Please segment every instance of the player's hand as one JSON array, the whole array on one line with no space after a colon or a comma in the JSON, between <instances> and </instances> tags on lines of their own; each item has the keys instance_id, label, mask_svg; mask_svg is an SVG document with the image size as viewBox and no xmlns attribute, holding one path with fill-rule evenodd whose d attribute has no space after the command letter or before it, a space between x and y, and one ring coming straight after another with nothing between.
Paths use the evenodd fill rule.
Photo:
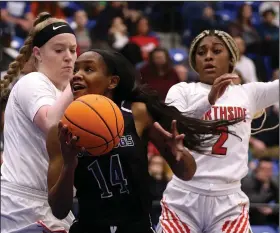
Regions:
<instances>
[{"instance_id":1,"label":"player's hand","mask_svg":"<svg viewBox=\"0 0 280 233\"><path fill-rule=\"evenodd\" d=\"M263 206L265 207L259 207L258 210L263 214L267 216L267 215L271 215L273 213L273 209L272 208L268 206Z\"/></svg>"},{"instance_id":2,"label":"player's hand","mask_svg":"<svg viewBox=\"0 0 280 233\"><path fill-rule=\"evenodd\" d=\"M64 161L65 164L72 165L77 165L78 161L77 154L85 149L83 148L78 147L76 144L78 141L78 137L74 135L72 135L68 129L67 125L63 125L61 121L58 126L58 134L60 142L61 150Z\"/></svg>"},{"instance_id":3,"label":"player's hand","mask_svg":"<svg viewBox=\"0 0 280 233\"><path fill-rule=\"evenodd\" d=\"M185 136L184 134L179 134L177 128L176 124L176 120L173 120L171 124L171 132L166 131L161 125L157 122L154 123L154 126L164 139L165 143L169 146L170 146L171 150L177 161L180 161L182 156L184 155L184 151L187 149L184 147L183 140Z\"/></svg>"},{"instance_id":4,"label":"player's hand","mask_svg":"<svg viewBox=\"0 0 280 233\"><path fill-rule=\"evenodd\" d=\"M231 84L233 80L238 79L239 77L237 74L233 73L228 73L221 76L216 79L215 80L213 84L210 92L208 96L209 103L212 105L214 105L218 98L220 98L224 93L227 87Z\"/></svg>"},{"instance_id":5,"label":"player's hand","mask_svg":"<svg viewBox=\"0 0 280 233\"><path fill-rule=\"evenodd\" d=\"M258 152L259 153L264 153L267 149L267 148L266 144L262 141L256 138L252 137L251 138L250 142L252 147L252 148Z\"/></svg>"}]
</instances>

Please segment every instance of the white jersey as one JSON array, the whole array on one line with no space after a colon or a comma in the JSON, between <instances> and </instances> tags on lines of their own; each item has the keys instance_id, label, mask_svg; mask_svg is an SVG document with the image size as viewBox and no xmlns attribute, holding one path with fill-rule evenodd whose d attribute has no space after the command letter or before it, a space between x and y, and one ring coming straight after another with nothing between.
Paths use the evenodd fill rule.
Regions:
<instances>
[{"instance_id":1,"label":"white jersey","mask_svg":"<svg viewBox=\"0 0 280 233\"><path fill-rule=\"evenodd\" d=\"M3 162L1 169L2 179L9 182L26 187L47 192L47 174L49 158L46 148L46 137L42 131L33 123L34 118L37 112L42 106L49 105L53 105L61 93L44 74L37 72L33 72L23 77L14 85L9 97L5 112L4 139L4 145Z\"/></svg>"},{"instance_id":2,"label":"white jersey","mask_svg":"<svg viewBox=\"0 0 280 233\"><path fill-rule=\"evenodd\" d=\"M191 152L195 159L197 164L197 170L192 180L187 182L188 184L207 183L226 184L240 181L248 173L248 154L249 140L251 133L251 122L256 112L260 110L268 107L279 101L279 80L266 83L257 82L240 85L230 85L222 96L216 101L215 105L211 106L208 100L208 95L211 89L210 85L199 83L186 83L182 82L175 85L169 90L166 99L166 103L175 107L185 115L197 118L208 120L225 119L227 120L245 116L245 120L233 126L229 126L229 130L235 132L242 140L235 136L227 133L222 133L213 146L211 155L205 155L194 152ZM178 179L176 176L174 179Z\"/></svg>"}]
</instances>

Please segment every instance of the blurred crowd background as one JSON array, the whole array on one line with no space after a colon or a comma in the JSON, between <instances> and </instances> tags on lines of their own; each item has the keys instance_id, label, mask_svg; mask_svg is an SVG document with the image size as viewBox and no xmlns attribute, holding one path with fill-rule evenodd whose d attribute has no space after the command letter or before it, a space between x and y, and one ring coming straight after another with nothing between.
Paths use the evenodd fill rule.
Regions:
<instances>
[{"instance_id":1,"label":"blurred crowd background","mask_svg":"<svg viewBox=\"0 0 280 233\"><path fill-rule=\"evenodd\" d=\"M234 37L241 54L235 70L239 74L240 79L237 84L260 81L270 81L279 78L279 2L174 2L110 2L106 1L84 2L0 2L1 12L0 26L1 30L1 61L0 65L1 77L5 74L9 64L17 55L36 17L40 12L47 11L55 17L62 18L69 22L77 37L78 45L78 55L93 48L99 48L118 51L128 58L142 74L142 82L147 83L158 91L159 96L164 99L170 87L179 82L198 82L198 75L188 66L188 49L193 38L202 31L206 29L218 29L226 31ZM249 173L242 183L242 189L249 197L251 203L250 216L251 225L269 225L276 229L279 225L279 128L273 130L260 133L251 137L249 156ZM157 223L160 212L159 202L167 183L171 178L172 174L167 165L153 145L149 145L149 171L151 175L151 183L150 187L154 201L153 216L153 223ZM279 123L279 102L266 110L266 120L263 127L265 128L273 126ZM26 64L20 76L35 70L34 64ZM251 124L254 129L260 127L264 116L262 115ZM2 100L1 106L2 114L4 113L5 100ZM3 140L1 140L1 150L3 150Z\"/></svg>"}]
</instances>

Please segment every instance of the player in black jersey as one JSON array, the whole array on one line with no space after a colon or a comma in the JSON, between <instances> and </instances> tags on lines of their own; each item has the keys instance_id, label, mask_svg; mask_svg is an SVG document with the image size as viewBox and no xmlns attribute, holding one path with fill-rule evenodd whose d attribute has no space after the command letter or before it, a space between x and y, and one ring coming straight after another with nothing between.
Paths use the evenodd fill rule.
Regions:
<instances>
[{"instance_id":1,"label":"player in black jersey","mask_svg":"<svg viewBox=\"0 0 280 233\"><path fill-rule=\"evenodd\" d=\"M239 120L207 122L182 116L179 111L162 103L155 93L144 86L138 85L136 71L131 63L118 53L99 50L94 50L82 54L76 61L73 79L70 81L75 99L85 94L100 94L109 97L120 107L124 117L125 127L124 134L118 146L109 153L98 157L87 156L86 152L75 146L78 138L73 135L69 142L67 126L54 126L50 131L47 142L47 146L50 158L48 178L49 203L55 216L60 219L66 217L72 207L73 199L73 184L76 188L79 205L79 215L76 222L72 226L70 232L89 233L146 233L153 232L149 215L151 207L151 203L148 185L147 141L152 141L166 160L177 177L187 181L192 178L196 170L195 160L184 146L192 150L200 151L212 136L207 138L197 134L220 134L219 126L226 126ZM79 83L85 89L75 90L73 85ZM177 131L176 120L180 132Z\"/></svg>"}]
</instances>

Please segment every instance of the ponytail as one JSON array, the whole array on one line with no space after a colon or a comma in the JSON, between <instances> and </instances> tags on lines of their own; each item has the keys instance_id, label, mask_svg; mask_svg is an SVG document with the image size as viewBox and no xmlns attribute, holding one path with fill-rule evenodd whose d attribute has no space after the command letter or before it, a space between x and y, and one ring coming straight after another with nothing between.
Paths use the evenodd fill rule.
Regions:
<instances>
[{"instance_id":1,"label":"ponytail","mask_svg":"<svg viewBox=\"0 0 280 233\"><path fill-rule=\"evenodd\" d=\"M108 75L115 75L120 77L119 83L113 93L113 99L116 104L120 105L123 100L131 102L142 102L146 104L148 111L154 120L160 123L164 129L170 131L171 124L173 120L177 120L177 126L179 133L185 133L184 144L188 149L200 152L206 152L206 148L210 147L215 139L223 132L227 132L234 135L234 133L229 131L226 126L232 125L243 120L244 119L206 121L185 116L174 107L166 105L164 102L159 99L157 92L151 89L146 85L139 85L140 75L129 61L122 55L116 52L111 52L103 50L95 49L92 51L101 55L106 65L107 70L106 71Z\"/></svg>"},{"instance_id":2,"label":"ponytail","mask_svg":"<svg viewBox=\"0 0 280 233\"><path fill-rule=\"evenodd\" d=\"M190 117L185 116L176 108L172 106L169 106L159 99L157 93L146 85L139 85L132 91L130 96L128 97L128 101L135 102L142 102L146 104L148 111L152 117L154 121L158 122L165 130L170 131L171 124L173 120L177 120L177 127L179 134L185 134L184 142L184 146L191 150L197 151L202 153L207 152L206 149L212 146L214 141L222 132L226 132L232 134L236 136L233 132L228 131L227 126L235 124L243 120L242 118L230 120L223 120L207 121Z\"/></svg>"},{"instance_id":3,"label":"ponytail","mask_svg":"<svg viewBox=\"0 0 280 233\"><path fill-rule=\"evenodd\" d=\"M33 45L33 41L36 34L48 25L55 22L64 22L64 20L53 18L50 14L46 12L41 12L37 17L33 24L33 27L29 33L29 34L24 43L24 44L19 51L19 54L14 61L10 64L6 74L3 78L3 80L0 80L0 98L6 98L9 94L9 85L14 82L15 79L17 78L27 62L30 58L32 54Z\"/></svg>"}]
</instances>

